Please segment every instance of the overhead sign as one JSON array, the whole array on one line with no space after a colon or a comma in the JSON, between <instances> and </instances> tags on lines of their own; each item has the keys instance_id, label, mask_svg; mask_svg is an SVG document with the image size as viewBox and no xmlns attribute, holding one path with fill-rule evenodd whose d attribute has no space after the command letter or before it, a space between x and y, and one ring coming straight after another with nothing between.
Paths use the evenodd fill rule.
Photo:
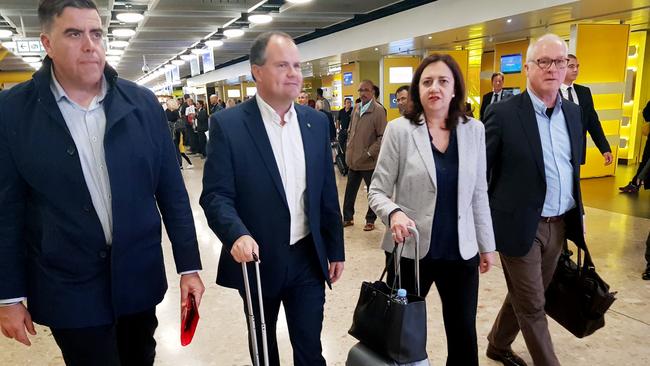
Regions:
<instances>
[{"instance_id":1,"label":"overhead sign","mask_svg":"<svg viewBox=\"0 0 650 366\"><path fill-rule=\"evenodd\" d=\"M210 50L210 51L203 54L202 53L203 71L205 73L211 71L215 69L213 54L212 50Z\"/></svg>"},{"instance_id":2,"label":"overhead sign","mask_svg":"<svg viewBox=\"0 0 650 366\"><path fill-rule=\"evenodd\" d=\"M43 47L39 38L26 38L22 39L15 39L16 47L16 54L20 55L31 54L39 54L45 52L45 50Z\"/></svg>"}]
</instances>

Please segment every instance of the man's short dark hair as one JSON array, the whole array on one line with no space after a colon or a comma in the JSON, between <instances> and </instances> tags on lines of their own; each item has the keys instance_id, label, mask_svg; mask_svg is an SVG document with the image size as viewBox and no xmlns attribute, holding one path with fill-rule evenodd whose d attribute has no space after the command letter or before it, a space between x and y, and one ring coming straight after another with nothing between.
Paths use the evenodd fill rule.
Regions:
<instances>
[{"instance_id":1,"label":"man's short dark hair","mask_svg":"<svg viewBox=\"0 0 650 366\"><path fill-rule=\"evenodd\" d=\"M380 90L378 86L374 85L373 84L374 94L375 98L378 99L380 94Z\"/></svg>"},{"instance_id":2,"label":"man's short dark hair","mask_svg":"<svg viewBox=\"0 0 650 366\"><path fill-rule=\"evenodd\" d=\"M578 60L577 59L577 57L573 54L569 54L566 56L570 59Z\"/></svg>"},{"instance_id":3,"label":"man's short dark hair","mask_svg":"<svg viewBox=\"0 0 650 366\"><path fill-rule=\"evenodd\" d=\"M190 95L188 94L184 94L183 99L186 100L190 98Z\"/></svg>"},{"instance_id":4,"label":"man's short dark hair","mask_svg":"<svg viewBox=\"0 0 650 366\"><path fill-rule=\"evenodd\" d=\"M92 0L42 0L39 2L38 13L39 21L42 31L49 31L53 22L55 17L59 17L64 12L65 8L70 7L80 9L91 9L95 10L99 13L96 3Z\"/></svg>"},{"instance_id":5,"label":"man's short dark hair","mask_svg":"<svg viewBox=\"0 0 650 366\"><path fill-rule=\"evenodd\" d=\"M273 36L276 36L289 39L293 42L293 38L285 32L277 31L270 31L261 34L255 38L251 47L249 57L251 66L256 65L260 66L264 65L266 61L266 57L265 53L268 43Z\"/></svg>"},{"instance_id":6,"label":"man's short dark hair","mask_svg":"<svg viewBox=\"0 0 650 366\"><path fill-rule=\"evenodd\" d=\"M323 89L321 88L317 88L317 95L320 97L324 96L323 95Z\"/></svg>"},{"instance_id":7,"label":"man's short dark hair","mask_svg":"<svg viewBox=\"0 0 650 366\"><path fill-rule=\"evenodd\" d=\"M409 92L409 85L403 85L401 86L397 89L395 93L396 95L403 91Z\"/></svg>"},{"instance_id":8,"label":"man's short dark hair","mask_svg":"<svg viewBox=\"0 0 650 366\"><path fill-rule=\"evenodd\" d=\"M504 77L505 78L503 73L499 72L494 72L496 73L493 73L491 77L491 81L492 81L498 76L500 76L504 81Z\"/></svg>"}]
</instances>

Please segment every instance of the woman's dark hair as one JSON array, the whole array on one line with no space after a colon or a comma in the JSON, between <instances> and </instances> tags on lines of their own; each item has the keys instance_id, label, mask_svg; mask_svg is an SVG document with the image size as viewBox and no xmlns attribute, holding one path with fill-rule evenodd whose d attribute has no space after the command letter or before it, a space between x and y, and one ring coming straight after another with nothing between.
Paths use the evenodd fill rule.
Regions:
<instances>
[{"instance_id":1,"label":"woman's dark hair","mask_svg":"<svg viewBox=\"0 0 650 366\"><path fill-rule=\"evenodd\" d=\"M446 121L446 128L450 130L456 127L460 118L464 123L468 120L465 114L465 88L463 76L457 63L452 57L447 54L432 54L424 59L415 71L410 88L408 108L404 116L414 124L421 125L420 118L424 111L420 98L419 83L424 69L431 64L438 62L443 62L449 67L452 73L454 81L454 96L450 102L447 120Z\"/></svg>"}]
</instances>

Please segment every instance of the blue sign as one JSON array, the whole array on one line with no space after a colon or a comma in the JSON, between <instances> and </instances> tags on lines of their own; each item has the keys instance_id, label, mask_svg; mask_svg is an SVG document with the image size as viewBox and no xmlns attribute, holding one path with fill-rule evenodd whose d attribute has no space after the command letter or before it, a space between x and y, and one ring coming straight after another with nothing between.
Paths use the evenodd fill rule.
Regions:
<instances>
[{"instance_id":1,"label":"blue sign","mask_svg":"<svg viewBox=\"0 0 650 366\"><path fill-rule=\"evenodd\" d=\"M351 72L345 72L347 73L343 73L343 85L348 86L353 84L353 73Z\"/></svg>"},{"instance_id":2,"label":"blue sign","mask_svg":"<svg viewBox=\"0 0 650 366\"><path fill-rule=\"evenodd\" d=\"M395 93L391 93L390 96L390 107L391 109L395 109L398 108L397 100L396 99L396 95Z\"/></svg>"}]
</instances>

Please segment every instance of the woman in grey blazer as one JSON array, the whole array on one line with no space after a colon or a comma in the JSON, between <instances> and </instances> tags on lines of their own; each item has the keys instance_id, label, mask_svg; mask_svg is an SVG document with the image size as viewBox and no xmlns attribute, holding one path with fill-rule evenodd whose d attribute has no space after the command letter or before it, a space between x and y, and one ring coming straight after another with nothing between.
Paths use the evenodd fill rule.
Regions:
<instances>
[{"instance_id":1,"label":"woman in grey blazer","mask_svg":"<svg viewBox=\"0 0 650 366\"><path fill-rule=\"evenodd\" d=\"M441 298L448 346L447 365L479 365L475 324L478 293L478 272L486 273L492 265L495 245L487 193L485 135L482 123L464 116L465 92L462 74L456 62L448 55L434 54L424 59L415 72L410 90L409 109L406 115L390 122L385 132L378 160L369 191L369 205L388 227L382 245L388 262L396 241L400 243L409 236L408 226L416 227L420 235L420 250L421 294L425 297L434 282ZM414 294L414 246L408 242L404 247L400 267L402 287ZM392 283L395 273L392 264L389 268L388 282Z\"/></svg>"}]
</instances>

